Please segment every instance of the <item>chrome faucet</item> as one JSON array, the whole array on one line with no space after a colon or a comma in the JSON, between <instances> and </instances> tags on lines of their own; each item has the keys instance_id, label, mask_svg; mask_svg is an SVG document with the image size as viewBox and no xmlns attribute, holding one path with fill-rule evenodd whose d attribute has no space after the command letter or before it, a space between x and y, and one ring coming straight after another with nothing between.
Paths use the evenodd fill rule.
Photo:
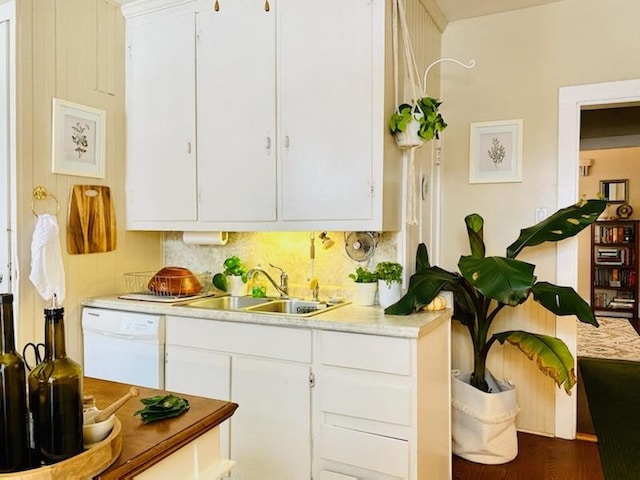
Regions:
<instances>
[{"instance_id":1,"label":"chrome faucet","mask_svg":"<svg viewBox=\"0 0 640 480\"><path fill-rule=\"evenodd\" d=\"M255 273L260 273L264 275L276 289L282 298L288 298L288 276L285 271L281 268L272 264L268 264L272 267L277 269L281 271L280 278L280 285L277 285L276 283L266 270L260 267L256 267L248 270L247 275L247 279L251 279Z\"/></svg>"}]
</instances>

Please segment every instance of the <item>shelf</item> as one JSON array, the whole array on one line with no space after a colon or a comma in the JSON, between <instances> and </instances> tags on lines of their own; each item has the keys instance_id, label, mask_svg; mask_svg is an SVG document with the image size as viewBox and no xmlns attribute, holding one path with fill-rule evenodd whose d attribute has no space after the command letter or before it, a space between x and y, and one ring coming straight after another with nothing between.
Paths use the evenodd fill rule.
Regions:
<instances>
[{"instance_id":1,"label":"shelf","mask_svg":"<svg viewBox=\"0 0 640 480\"><path fill-rule=\"evenodd\" d=\"M639 222L634 220L618 221L594 222L591 229L591 301L592 309L596 315L630 318L638 318L638 233ZM618 300L633 300L633 304L628 308L613 308L605 306Z\"/></svg>"}]
</instances>

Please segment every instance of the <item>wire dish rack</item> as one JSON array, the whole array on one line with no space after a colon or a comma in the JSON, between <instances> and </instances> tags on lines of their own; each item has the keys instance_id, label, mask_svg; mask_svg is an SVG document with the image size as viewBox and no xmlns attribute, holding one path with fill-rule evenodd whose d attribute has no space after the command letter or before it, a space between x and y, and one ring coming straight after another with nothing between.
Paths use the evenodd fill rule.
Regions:
<instances>
[{"instance_id":1,"label":"wire dish rack","mask_svg":"<svg viewBox=\"0 0 640 480\"><path fill-rule=\"evenodd\" d=\"M195 273L191 276L158 276L156 272L147 271L145 272L132 272L124 274L126 293L120 296L120 298L163 302L169 302L191 298L195 298L209 295L213 292L212 278L212 274L208 272L200 273ZM200 287L199 290L193 286L196 280Z\"/></svg>"}]
</instances>

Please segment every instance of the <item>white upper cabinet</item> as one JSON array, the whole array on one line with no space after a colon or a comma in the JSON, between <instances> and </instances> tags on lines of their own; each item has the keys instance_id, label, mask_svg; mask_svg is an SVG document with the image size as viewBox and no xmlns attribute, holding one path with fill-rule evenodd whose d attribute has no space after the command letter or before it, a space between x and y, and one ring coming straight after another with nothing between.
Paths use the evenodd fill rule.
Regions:
<instances>
[{"instance_id":1,"label":"white upper cabinet","mask_svg":"<svg viewBox=\"0 0 640 480\"><path fill-rule=\"evenodd\" d=\"M156 222L168 225L176 221L188 222L197 221L196 163L196 122L194 97L195 93L195 47L194 42L195 18L192 13L175 13L166 11L156 16L140 17L134 27L128 29L127 48L127 81L126 102L127 144L126 179L127 215L130 227L135 228L137 223Z\"/></svg>"},{"instance_id":2,"label":"white upper cabinet","mask_svg":"<svg viewBox=\"0 0 640 480\"><path fill-rule=\"evenodd\" d=\"M376 7L373 2L334 0L319 2L284 0L278 4L278 54L279 78L278 101L279 113L281 165L281 217L283 221L327 221L372 220L375 182L373 176L373 137L385 134L380 128L374 132L373 53L373 23Z\"/></svg>"},{"instance_id":3,"label":"white upper cabinet","mask_svg":"<svg viewBox=\"0 0 640 480\"><path fill-rule=\"evenodd\" d=\"M182 2L156 0L124 6L131 55L128 66L128 199L127 226L131 229L158 230L224 230L235 231L284 230L399 230L402 184L402 157L387 129L387 119L394 107L390 55L390 2L363 0L313 2L309 0L232 0L206 1ZM189 163L175 160L178 154L188 155ZM182 86L176 91L173 77ZM140 59L137 50L149 55Z\"/></svg>"},{"instance_id":4,"label":"white upper cabinet","mask_svg":"<svg viewBox=\"0 0 640 480\"><path fill-rule=\"evenodd\" d=\"M274 42L276 23L275 11L266 11L262 2L253 0L222 1L218 12L210 8L197 13L197 43L198 173L201 206L199 220L203 222L228 222L232 225L242 222L274 222L276 218L276 92L276 70Z\"/></svg>"}]
</instances>

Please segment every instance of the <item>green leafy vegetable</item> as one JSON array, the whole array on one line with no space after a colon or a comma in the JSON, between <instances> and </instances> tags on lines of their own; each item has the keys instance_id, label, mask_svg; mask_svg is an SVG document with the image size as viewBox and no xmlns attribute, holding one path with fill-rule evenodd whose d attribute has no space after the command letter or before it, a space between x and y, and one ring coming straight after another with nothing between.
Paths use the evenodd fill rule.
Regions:
<instances>
[{"instance_id":1,"label":"green leafy vegetable","mask_svg":"<svg viewBox=\"0 0 640 480\"><path fill-rule=\"evenodd\" d=\"M144 398L139 401L145 406L133 414L140 415L145 424L154 421L177 416L188 410L190 406L187 400L172 394Z\"/></svg>"}]
</instances>

